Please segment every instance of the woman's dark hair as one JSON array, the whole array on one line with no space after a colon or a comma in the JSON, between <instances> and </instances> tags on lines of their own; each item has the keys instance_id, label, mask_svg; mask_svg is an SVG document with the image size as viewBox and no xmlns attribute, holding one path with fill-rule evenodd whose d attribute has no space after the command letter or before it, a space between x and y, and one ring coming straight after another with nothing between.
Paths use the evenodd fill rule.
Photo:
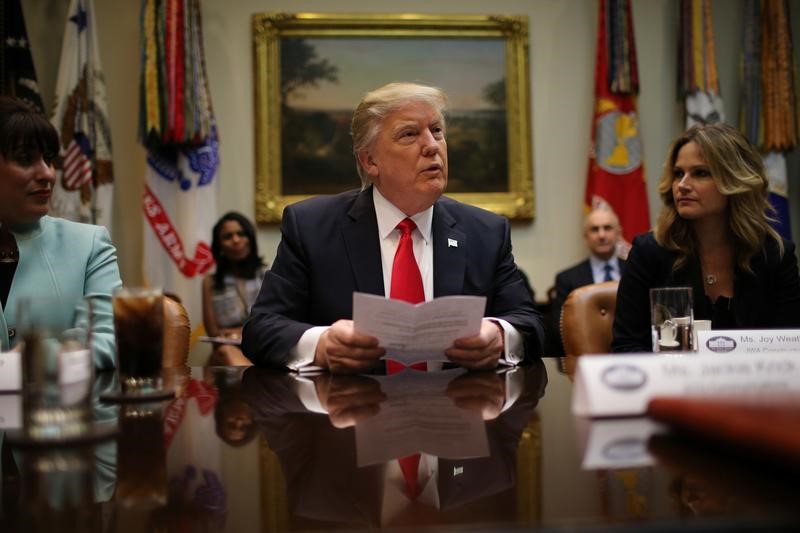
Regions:
<instances>
[{"instance_id":1,"label":"woman's dark hair","mask_svg":"<svg viewBox=\"0 0 800 533\"><path fill-rule=\"evenodd\" d=\"M264 265L263 260L258 255L258 250L255 229L252 223L243 215L237 212L228 212L219 219L212 229L212 236L211 251L216 263L216 270L213 276L215 289L220 290L224 288L224 276L235 271L247 278L255 278L257 270ZM234 221L239 223L249 240L250 246L250 252L248 256L238 263L234 263L221 254L221 243L220 232L224 223Z\"/></svg>"},{"instance_id":2,"label":"woman's dark hair","mask_svg":"<svg viewBox=\"0 0 800 533\"><path fill-rule=\"evenodd\" d=\"M4 159L22 164L26 164L30 160L40 155L48 162L52 162L57 156L59 152L59 143L58 132L48 120L23 101L9 96L0 96L0 154Z\"/></svg>"}]
</instances>

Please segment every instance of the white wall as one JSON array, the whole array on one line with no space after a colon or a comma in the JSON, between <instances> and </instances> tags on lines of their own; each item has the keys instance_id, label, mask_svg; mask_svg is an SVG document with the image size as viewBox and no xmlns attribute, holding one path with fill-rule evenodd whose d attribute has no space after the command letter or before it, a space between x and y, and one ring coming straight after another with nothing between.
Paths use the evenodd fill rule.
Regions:
<instances>
[{"instance_id":1,"label":"white wall","mask_svg":"<svg viewBox=\"0 0 800 533\"><path fill-rule=\"evenodd\" d=\"M529 17L533 136L533 158L537 216L535 222L513 224L513 239L517 261L529 275L541 298L558 270L580 259L584 253L581 235L582 199L587 169L593 98L593 77L598 0L438 0L408 0L402 4L403 11L426 13L523 14ZM233 208L254 216L254 142L251 14L270 11L329 12L334 4L338 12L397 12L401 6L395 1L370 0L257 0L202 0L207 65L221 140L221 167L218 181L220 213ZM139 51L139 0L95 0L102 59L107 82L117 184L115 238L119 251L124 282L141 283L142 222L139 207L144 169L144 152L137 142ZM651 214L653 219L658 207L655 187L668 142L682 129L682 107L676 98L677 0L633 0L633 11L641 82L640 113ZM39 78L46 99L52 98L67 0L23 0ZM729 117L736 117L738 108L738 67L741 29L740 2L715 1L713 6L721 86ZM259 229L259 245L266 260L272 260L280 234L274 225ZM793 0L795 15L800 10Z\"/></svg>"}]
</instances>

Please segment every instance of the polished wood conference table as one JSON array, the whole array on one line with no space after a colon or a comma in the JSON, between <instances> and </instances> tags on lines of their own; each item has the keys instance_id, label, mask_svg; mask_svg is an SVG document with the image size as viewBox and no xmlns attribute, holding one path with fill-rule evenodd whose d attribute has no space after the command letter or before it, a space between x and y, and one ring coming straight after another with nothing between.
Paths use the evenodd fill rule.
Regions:
<instances>
[{"instance_id":1,"label":"polished wood conference table","mask_svg":"<svg viewBox=\"0 0 800 533\"><path fill-rule=\"evenodd\" d=\"M245 532L413 527L491 530L518 529L579 530L608 528L668 531L679 529L738 531L793 530L800 522L800 473L792 467L770 464L674 435L644 419L581 421L570 413L572 382L563 359L547 359L503 373L471 373L456 369L425 373L409 370L392 376L308 377L255 368L193 368L168 375L178 394L173 400L113 405L95 401L95 417L105 424L116 422L119 432L105 442L69 446L13 447L4 442L0 531L220 531ZM418 461L416 480L404 475L401 457ZM113 378L98 376L97 391L113 386Z\"/></svg>"}]
</instances>

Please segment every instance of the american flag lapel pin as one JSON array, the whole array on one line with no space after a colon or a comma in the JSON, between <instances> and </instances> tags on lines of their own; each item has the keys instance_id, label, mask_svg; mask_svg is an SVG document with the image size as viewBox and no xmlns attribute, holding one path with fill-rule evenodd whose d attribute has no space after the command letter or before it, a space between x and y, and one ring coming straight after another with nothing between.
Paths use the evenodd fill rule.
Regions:
<instances>
[{"instance_id":1,"label":"american flag lapel pin","mask_svg":"<svg viewBox=\"0 0 800 533\"><path fill-rule=\"evenodd\" d=\"M458 241L454 239L448 238L448 248L452 247L457 248L458 246Z\"/></svg>"}]
</instances>

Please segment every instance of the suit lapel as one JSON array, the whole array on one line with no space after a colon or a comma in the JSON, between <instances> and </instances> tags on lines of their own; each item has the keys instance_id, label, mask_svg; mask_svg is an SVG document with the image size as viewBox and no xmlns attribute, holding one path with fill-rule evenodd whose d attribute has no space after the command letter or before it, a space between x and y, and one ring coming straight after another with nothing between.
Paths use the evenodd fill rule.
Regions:
<instances>
[{"instance_id":1,"label":"suit lapel","mask_svg":"<svg viewBox=\"0 0 800 533\"><path fill-rule=\"evenodd\" d=\"M434 280L434 297L462 294L466 263L466 248L468 244L466 235L456 227L456 221L439 201L434 206L432 226Z\"/></svg>"},{"instance_id":2,"label":"suit lapel","mask_svg":"<svg viewBox=\"0 0 800 533\"><path fill-rule=\"evenodd\" d=\"M594 283L594 275L592 270L591 263L588 258L583 264L583 269L582 267L581 275L582 279L580 281L581 285L578 286L586 285Z\"/></svg>"},{"instance_id":3,"label":"suit lapel","mask_svg":"<svg viewBox=\"0 0 800 533\"><path fill-rule=\"evenodd\" d=\"M353 273L355 281L355 290L383 296L384 294L381 254L377 223L372 194L372 186L358 194L347 215L342 231L348 257Z\"/></svg>"}]
</instances>

